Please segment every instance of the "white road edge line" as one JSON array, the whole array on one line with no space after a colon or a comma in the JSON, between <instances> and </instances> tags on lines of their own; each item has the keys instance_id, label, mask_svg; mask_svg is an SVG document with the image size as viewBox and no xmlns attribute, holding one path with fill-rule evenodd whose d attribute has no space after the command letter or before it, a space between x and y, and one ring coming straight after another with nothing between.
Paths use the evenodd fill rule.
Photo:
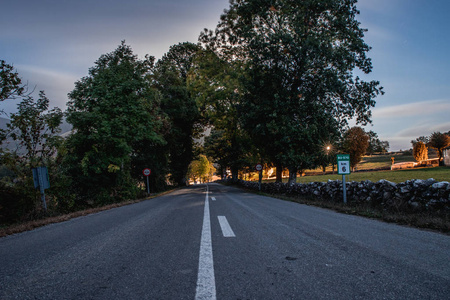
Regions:
<instances>
[{"instance_id":1,"label":"white road edge line","mask_svg":"<svg viewBox=\"0 0 450 300\"><path fill-rule=\"evenodd\" d=\"M228 222L226 217L224 216L218 216L219 223L222 230L223 236L226 237L235 237L235 235Z\"/></svg>"},{"instance_id":2,"label":"white road edge line","mask_svg":"<svg viewBox=\"0 0 450 300\"><path fill-rule=\"evenodd\" d=\"M210 214L208 196L208 185L207 185L205 202L203 223L200 248L199 261L198 275L196 292L195 299L198 300L209 299L216 300L216 291L213 259L212 246L211 233Z\"/></svg>"}]
</instances>

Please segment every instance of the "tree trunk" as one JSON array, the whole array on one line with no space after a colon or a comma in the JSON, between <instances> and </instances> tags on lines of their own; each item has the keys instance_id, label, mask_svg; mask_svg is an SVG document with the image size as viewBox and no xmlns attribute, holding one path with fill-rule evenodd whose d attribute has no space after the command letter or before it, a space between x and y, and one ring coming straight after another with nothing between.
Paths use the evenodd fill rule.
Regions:
<instances>
[{"instance_id":1,"label":"tree trunk","mask_svg":"<svg viewBox=\"0 0 450 300\"><path fill-rule=\"evenodd\" d=\"M276 182L277 182L281 183L282 181L282 173L283 169L281 163L277 163L276 166Z\"/></svg>"},{"instance_id":2,"label":"tree trunk","mask_svg":"<svg viewBox=\"0 0 450 300\"><path fill-rule=\"evenodd\" d=\"M298 168L294 167L290 167L289 170L289 179L288 184L291 185L297 182L296 181L296 180Z\"/></svg>"},{"instance_id":3,"label":"tree trunk","mask_svg":"<svg viewBox=\"0 0 450 300\"><path fill-rule=\"evenodd\" d=\"M438 149L438 166L444 166L444 162L442 158L443 156L443 149L441 148L442 149Z\"/></svg>"},{"instance_id":4,"label":"tree trunk","mask_svg":"<svg viewBox=\"0 0 450 300\"><path fill-rule=\"evenodd\" d=\"M232 182L237 182L238 180L238 168L233 167L231 168Z\"/></svg>"}]
</instances>

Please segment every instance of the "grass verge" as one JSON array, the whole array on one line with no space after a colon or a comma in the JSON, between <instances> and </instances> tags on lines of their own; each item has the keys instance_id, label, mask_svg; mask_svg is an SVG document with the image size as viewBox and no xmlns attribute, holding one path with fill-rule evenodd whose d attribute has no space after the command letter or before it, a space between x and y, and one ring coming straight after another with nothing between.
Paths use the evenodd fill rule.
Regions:
<instances>
[{"instance_id":1,"label":"grass verge","mask_svg":"<svg viewBox=\"0 0 450 300\"><path fill-rule=\"evenodd\" d=\"M342 203L337 203L320 200L296 197L291 197L284 195L278 195L263 193L248 189L245 189L246 191L257 194L306 205L329 209L341 213L360 216L400 225L405 225L411 227L430 230L450 235L450 220L448 215L438 216L427 213L408 213L382 211L369 206L357 205L350 205Z\"/></svg>"},{"instance_id":2,"label":"grass verge","mask_svg":"<svg viewBox=\"0 0 450 300\"><path fill-rule=\"evenodd\" d=\"M172 192L177 189L174 189L159 193L158 193L142 199L132 200L112 204L100 207L93 208L77 211L67 214L30 221L22 223L19 223L2 227L0 227L0 238L10 235L32 230L36 228L55 223L65 222L71 219L107 210L140 202L158 197Z\"/></svg>"}]
</instances>

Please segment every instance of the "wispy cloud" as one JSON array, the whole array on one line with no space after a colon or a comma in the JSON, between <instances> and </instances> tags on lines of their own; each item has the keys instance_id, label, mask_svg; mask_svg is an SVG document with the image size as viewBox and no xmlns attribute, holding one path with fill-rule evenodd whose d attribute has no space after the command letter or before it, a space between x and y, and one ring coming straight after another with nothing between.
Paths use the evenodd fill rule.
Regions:
<instances>
[{"instance_id":1,"label":"wispy cloud","mask_svg":"<svg viewBox=\"0 0 450 300\"><path fill-rule=\"evenodd\" d=\"M436 132L446 132L450 130L450 122L446 122L446 123L431 125L423 124L403 130L399 131L396 136L401 137L410 137L429 136L431 133Z\"/></svg>"},{"instance_id":2,"label":"wispy cloud","mask_svg":"<svg viewBox=\"0 0 450 300\"><path fill-rule=\"evenodd\" d=\"M380 119L395 118L409 117L420 116L429 116L434 115L438 112L448 112L450 116L450 99L441 99L437 100L432 100L398 105L382 107L383 108L375 108L372 110L374 118Z\"/></svg>"},{"instance_id":3,"label":"wispy cloud","mask_svg":"<svg viewBox=\"0 0 450 300\"><path fill-rule=\"evenodd\" d=\"M24 82L28 82L30 90L36 87L34 91L44 90L48 98L50 99L52 107L56 106L62 109L65 109L68 99L67 95L74 87L74 83L81 78L74 74L51 69L28 65L16 65L17 69Z\"/></svg>"}]
</instances>

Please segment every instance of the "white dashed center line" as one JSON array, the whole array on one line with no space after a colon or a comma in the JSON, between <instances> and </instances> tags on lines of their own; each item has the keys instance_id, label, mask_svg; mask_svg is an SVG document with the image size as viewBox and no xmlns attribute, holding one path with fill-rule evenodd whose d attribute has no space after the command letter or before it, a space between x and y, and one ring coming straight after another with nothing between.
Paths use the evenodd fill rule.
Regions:
<instances>
[{"instance_id":1,"label":"white dashed center line","mask_svg":"<svg viewBox=\"0 0 450 300\"><path fill-rule=\"evenodd\" d=\"M212 202L213 201L216 201L216 198L215 197L211 197Z\"/></svg>"},{"instance_id":2,"label":"white dashed center line","mask_svg":"<svg viewBox=\"0 0 450 300\"><path fill-rule=\"evenodd\" d=\"M218 216L219 223L222 230L223 236L226 237L235 237L235 235L228 222L226 217L224 216Z\"/></svg>"},{"instance_id":3,"label":"white dashed center line","mask_svg":"<svg viewBox=\"0 0 450 300\"><path fill-rule=\"evenodd\" d=\"M199 259L199 266L197 284L195 299L197 300L216 299L216 293L215 280L213 259L212 246L211 233L210 214L208 196L208 186L207 186L204 210L204 214L203 225L202 229L200 250Z\"/></svg>"}]
</instances>

